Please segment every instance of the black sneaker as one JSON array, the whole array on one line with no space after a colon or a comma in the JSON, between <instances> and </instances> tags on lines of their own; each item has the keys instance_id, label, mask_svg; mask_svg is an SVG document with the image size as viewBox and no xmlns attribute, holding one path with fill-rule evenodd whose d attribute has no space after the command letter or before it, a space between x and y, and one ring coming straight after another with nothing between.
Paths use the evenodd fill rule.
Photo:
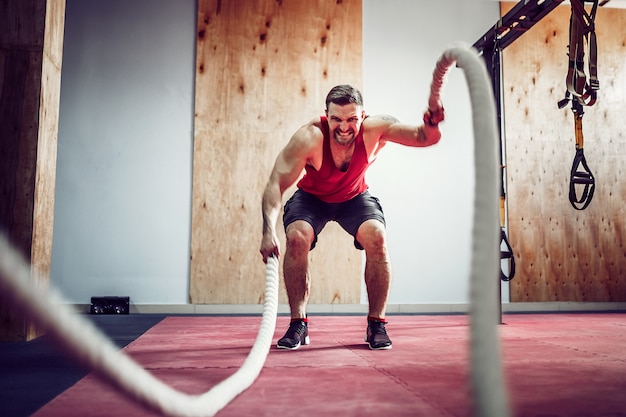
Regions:
<instances>
[{"instance_id":1,"label":"black sneaker","mask_svg":"<svg viewBox=\"0 0 626 417\"><path fill-rule=\"evenodd\" d=\"M392 343L390 339L387 334L385 326L385 322L378 321L372 320L368 320L368 325L365 340L369 345L369 348L373 350L387 350L392 348Z\"/></svg>"},{"instance_id":2,"label":"black sneaker","mask_svg":"<svg viewBox=\"0 0 626 417\"><path fill-rule=\"evenodd\" d=\"M292 350L298 349L302 345L307 345L310 343L310 339L308 335L308 326L307 322L301 320L291 321L289 328L283 337L277 341L277 347L281 349L285 349Z\"/></svg>"}]
</instances>

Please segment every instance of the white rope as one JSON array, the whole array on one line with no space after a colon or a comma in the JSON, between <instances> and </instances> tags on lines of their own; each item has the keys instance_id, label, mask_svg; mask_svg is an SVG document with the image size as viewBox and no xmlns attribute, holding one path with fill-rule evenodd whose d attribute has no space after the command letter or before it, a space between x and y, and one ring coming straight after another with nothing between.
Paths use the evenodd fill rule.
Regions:
<instances>
[{"instance_id":1,"label":"white rope","mask_svg":"<svg viewBox=\"0 0 626 417\"><path fill-rule=\"evenodd\" d=\"M10 245L4 235L0 234L0 290L5 300L10 300L16 308L27 314L35 323L43 328L74 357L122 392L148 407L165 415L176 417L196 417L213 416L253 383L262 369L270 348L275 328L278 302L278 260L273 257L268 259L266 270L266 295L261 325L253 347L240 369L234 374L202 395L188 395L175 390L155 377L122 352L89 321L70 309L58 293L33 284L30 268L23 259Z\"/></svg>"},{"instance_id":2,"label":"white rope","mask_svg":"<svg viewBox=\"0 0 626 417\"><path fill-rule=\"evenodd\" d=\"M5 300L9 300L65 347L72 356L89 367L120 391L162 414L174 417L213 416L253 383L262 369L270 347L275 328L278 298L278 260L272 257L268 259L266 270L266 297L261 325L255 343L241 368L234 374L202 395L188 395L175 390L159 380L122 352L89 321L70 309L58 293L33 284L30 268L2 235L0 239L0 288ZM497 137L494 100L485 67L477 53L464 44L445 50L437 63L433 76L429 106L433 111L437 108L445 75L454 62L464 71L472 103L476 178L472 259L470 281L471 319L470 368L477 415L481 417L504 417L509 415L508 400L504 387L497 331L499 268L498 178Z\"/></svg>"},{"instance_id":3,"label":"white rope","mask_svg":"<svg viewBox=\"0 0 626 417\"><path fill-rule=\"evenodd\" d=\"M497 331L499 311L499 244L500 240L499 219L499 160L496 152L499 148L494 98L489 78L484 63L475 50L466 45L458 45L445 51L437 63L434 71L428 107L433 110L437 109L446 71L455 63L464 70L470 96L473 116L473 131L475 143L475 191L470 282L471 319L470 328L470 369L476 415L483 417L504 417L509 416L508 399L503 380L499 340Z\"/></svg>"}]
</instances>

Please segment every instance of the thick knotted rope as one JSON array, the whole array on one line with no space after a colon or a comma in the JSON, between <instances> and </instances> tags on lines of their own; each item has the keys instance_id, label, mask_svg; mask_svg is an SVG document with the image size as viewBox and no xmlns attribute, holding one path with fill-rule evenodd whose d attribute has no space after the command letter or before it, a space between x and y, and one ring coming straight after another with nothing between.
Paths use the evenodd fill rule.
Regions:
<instances>
[{"instance_id":1,"label":"thick knotted rope","mask_svg":"<svg viewBox=\"0 0 626 417\"><path fill-rule=\"evenodd\" d=\"M476 414L482 417L504 417L509 415L508 400L503 381L499 339L497 331L499 312L499 290L500 255L499 202L499 163L497 153L499 149L494 97L485 65L476 51L465 45L461 45L447 49L439 59L434 70L429 101L429 108L434 111L440 103L440 93L448 70L454 63L464 71L471 100L475 148L475 188L472 242L472 257L470 277L471 326L470 367Z\"/></svg>"},{"instance_id":2,"label":"thick knotted rope","mask_svg":"<svg viewBox=\"0 0 626 417\"><path fill-rule=\"evenodd\" d=\"M75 359L90 368L106 381L128 396L148 407L167 416L196 417L213 416L253 383L262 369L269 351L275 329L278 301L278 260L273 257L268 259L266 269L266 286L265 301L261 324L255 343L243 364L237 372L202 395L188 395L175 390L155 377L122 352L88 320L73 311L56 291L33 284L30 268L2 235L0 239L0 290L6 299L42 327Z\"/></svg>"}]
</instances>

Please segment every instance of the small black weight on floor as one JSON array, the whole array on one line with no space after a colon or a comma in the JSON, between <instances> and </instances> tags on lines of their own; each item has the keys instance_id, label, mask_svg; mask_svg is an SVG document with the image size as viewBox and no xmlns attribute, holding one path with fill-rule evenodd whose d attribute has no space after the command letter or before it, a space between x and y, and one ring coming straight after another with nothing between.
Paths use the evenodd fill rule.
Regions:
<instances>
[{"instance_id":1,"label":"small black weight on floor","mask_svg":"<svg viewBox=\"0 0 626 417\"><path fill-rule=\"evenodd\" d=\"M91 306L90 310L91 314L129 314L129 297L111 296L106 296L102 297L91 297Z\"/></svg>"}]
</instances>

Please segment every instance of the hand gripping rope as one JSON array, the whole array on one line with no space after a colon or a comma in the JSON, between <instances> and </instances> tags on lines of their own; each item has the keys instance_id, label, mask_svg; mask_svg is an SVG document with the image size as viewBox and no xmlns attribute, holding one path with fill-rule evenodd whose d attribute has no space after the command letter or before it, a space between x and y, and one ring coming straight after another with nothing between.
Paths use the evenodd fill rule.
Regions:
<instances>
[{"instance_id":1,"label":"hand gripping rope","mask_svg":"<svg viewBox=\"0 0 626 417\"><path fill-rule=\"evenodd\" d=\"M40 326L75 358L124 394L149 408L168 416L179 417L213 416L253 383L262 369L270 347L275 328L278 297L278 261L274 256L268 259L266 269L266 296L261 325L255 343L240 370L202 395L188 395L175 390L159 380L122 352L90 322L71 309L57 292L33 284L30 267L10 245L7 239L0 234L0 291L18 308ZM504 390L497 333L497 292L499 264L498 187L497 139L493 97L484 65L476 52L464 45L445 50L437 63L432 82L429 109L433 112L439 111L439 95L446 72L454 62L465 71L473 110L473 128L476 145L475 150L476 180L472 259L470 280L471 318L470 371L477 415L488 417L507 417L508 403Z\"/></svg>"}]
</instances>

